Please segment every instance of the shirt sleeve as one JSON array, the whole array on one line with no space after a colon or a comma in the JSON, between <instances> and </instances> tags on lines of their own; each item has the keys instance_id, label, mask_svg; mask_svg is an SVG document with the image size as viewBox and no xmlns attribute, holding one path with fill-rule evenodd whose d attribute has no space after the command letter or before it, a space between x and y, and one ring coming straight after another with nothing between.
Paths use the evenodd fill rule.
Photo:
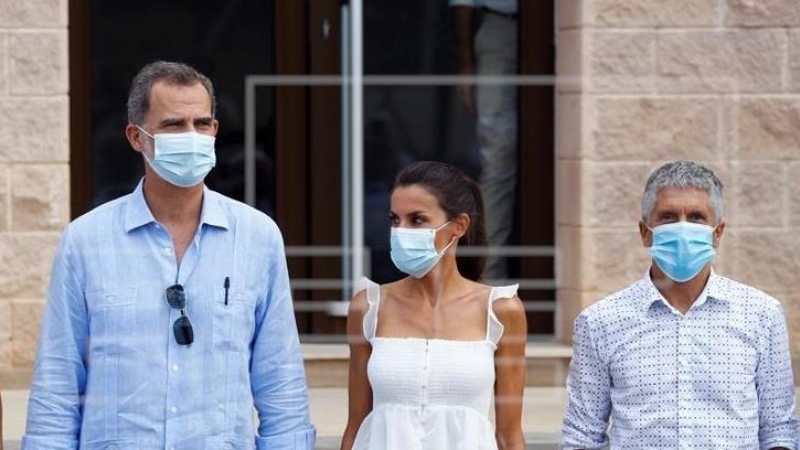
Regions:
<instances>
[{"instance_id":1,"label":"shirt sleeve","mask_svg":"<svg viewBox=\"0 0 800 450\"><path fill-rule=\"evenodd\" d=\"M609 415L611 410L610 389L611 383L607 365L598 354L589 318L585 311L576 319L573 338L573 353L567 381L568 404L563 426L563 434L562 449L595 449L604 448L608 443L607 432Z\"/></svg>"},{"instance_id":2,"label":"shirt sleeve","mask_svg":"<svg viewBox=\"0 0 800 450\"><path fill-rule=\"evenodd\" d=\"M81 400L85 391L86 373L85 361L88 336L88 318L80 282L80 264L70 244L69 227L60 240L53 264L48 296L43 316L29 400L26 432L22 439L22 448L29 450L70 450L78 448L82 417Z\"/></svg>"},{"instance_id":3,"label":"shirt sleeve","mask_svg":"<svg viewBox=\"0 0 800 450\"><path fill-rule=\"evenodd\" d=\"M255 406L258 412L259 425L256 443L258 449L283 450L314 450L315 428L310 424L308 397L304 368L292 303L285 253L279 231L274 227L273 237L265 254L269 257L265 296L256 308L256 334L252 358L251 381Z\"/></svg>"},{"instance_id":4,"label":"shirt sleeve","mask_svg":"<svg viewBox=\"0 0 800 450\"><path fill-rule=\"evenodd\" d=\"M769 322L764 329L768 334L764 340L759 358L756 374L756 386L759 402L759 439L761 449L769 449L779 447L797 449L798 420L794 413L795 407L795 397L793 377L788 341L788 336L784 314L780 305L776 305L769 318Z\"/></svg>"}]
</instances>

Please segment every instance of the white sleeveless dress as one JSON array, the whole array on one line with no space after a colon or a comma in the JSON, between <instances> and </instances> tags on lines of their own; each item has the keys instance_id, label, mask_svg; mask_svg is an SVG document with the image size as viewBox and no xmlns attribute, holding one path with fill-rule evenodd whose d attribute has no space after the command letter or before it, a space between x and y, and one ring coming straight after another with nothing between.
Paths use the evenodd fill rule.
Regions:
<instances>
[{"instance_id":1,"label":"white sleeveless dress","mask_svg":"<svg viewBox=\"0 0 800 450\"><path fill-rule=\"evenodd\" d=\"M491 306L495 300L516 296L518 285L493 288L487 302L488 313L486 337L482 340L466 341L434 339L376 337L378 311L380 304L380 285L367 280L367 297L369 308L363 320L364 335L373 347L367 370L373 393L373 409L363 422L355 439L353 450L497 450L494 428L488 416L494 391L495 378L494 357L503 329Z\"/></svg>"}]
</instances>

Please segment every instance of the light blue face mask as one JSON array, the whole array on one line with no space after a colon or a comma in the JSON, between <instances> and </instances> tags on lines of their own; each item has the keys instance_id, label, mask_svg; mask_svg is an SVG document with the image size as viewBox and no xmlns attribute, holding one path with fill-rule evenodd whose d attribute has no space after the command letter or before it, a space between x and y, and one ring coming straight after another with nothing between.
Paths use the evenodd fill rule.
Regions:
<instances>
[{"instance_id":1,"label":"light blue face mask","mask_svg":"<svg viewBox=\"0 0 800 450\"><path fill-rule=\"evenodd\" d=\"M153 136L137 125L139 130L154 140L154 157L151 161L143 151L143 154L150 167L163 179L171 184L181 187L192 187L201 182L215 165L216 159L214 145L216 137L191 131L180 133L158 133Z\"/></svg>"},{"instance_id":2,"label":"light blue face mask","mask_svg":"<svg viewBox=\"0 0 800 450\"><path fill-rule=\"evenodd\" d=\"M682 221L676 223L664 224L651 229L652 235L652 245L649 249L650 254L657 265L669 278L676 282L686 282L697 276L707 263L713 260L715 256L715 250L713 246L713 234L716 227Z\"/></svg>"},{"instance_id":3,"label":"light blue face mask","mask_svg":"<svg viewBox=\"0 0 800 450\"><path fill-rule=\"evenodd\" d=\"M391 228L390 241L391 250L390 255L393 262L399 270L416 278L422 278L434 267L448 248L455 242L455 238L438 253L435 247L435 235L440 230L451 223L448 222L438 228L407 228L395 227Z\"/></svg>"}]
</instances>

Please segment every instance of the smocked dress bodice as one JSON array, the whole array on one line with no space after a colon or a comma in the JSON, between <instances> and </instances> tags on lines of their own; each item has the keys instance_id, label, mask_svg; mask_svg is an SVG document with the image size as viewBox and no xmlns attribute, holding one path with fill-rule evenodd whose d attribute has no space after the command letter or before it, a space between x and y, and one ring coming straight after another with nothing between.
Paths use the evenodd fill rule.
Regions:
<instances>
[{"instance_id":1,"label":"smocked dress bodice","mask_svg":"<svg viewBox=\"0 0 800 450\"><path fill-rule=\"evenodd\" d=\"M379 337L375 335L380 299L380 286L370 281L367 285L368 310L363 321L364 335L373 347L367 370L373 394L373 408L360 427L353 446L353 450L492 450L497 448L492 424L488 416L495 384L494 354L504 328L493 312L491 306L494 300L516 296L517 285L493 288L487 302L488 314L485 339L468 341L414 338Z\"/></svg>"}]
</instances>

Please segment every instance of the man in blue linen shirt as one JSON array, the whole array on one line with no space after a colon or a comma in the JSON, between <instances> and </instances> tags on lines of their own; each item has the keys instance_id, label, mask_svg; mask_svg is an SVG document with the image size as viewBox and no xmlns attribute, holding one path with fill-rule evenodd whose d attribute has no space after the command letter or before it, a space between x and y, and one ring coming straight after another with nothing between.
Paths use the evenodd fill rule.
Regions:
<instances>
[{"instance_id":1,"label":"man in blue linen shirt","mask_svg":"<svg viewBox=\"0 0 800 450\"><path fill-rule=\"evenodd\" d=\"M575 319L574 352L567 384L569 401L563 428L563 449L600 449L610 444L607 432L611 418L610 449L797 449L798 421L794 414L795 398L785 319L780 303L763 292L715 274L710 265L725 230L721 183L711 170L688 160L664 164L648 178L642 202L641 237L654 262L641 280L587 308Z\"/></svg>"},{"instance_id":2,"label":"man in blue linen shirt","mask_svg":"<svg viewBox=\"0 0 800 450\"><path fill-rule=\"evenodd\" d=\"M206 188L202 182L215 163L214 140L218 127L212 83L188 65L160 61L146 65L133 80L128 101L129 122L125 130L129 143L145 159L145 176L133 193L101 206L69 224L63 235L56 255L40 337L23 446L25 450L76 449L314 449L315 431L309 420L307 389L292 305L282 237L275 223L268 216ZM254 430L254 407L259 415L258 433Z\"/></svg>"}]
</instances>

